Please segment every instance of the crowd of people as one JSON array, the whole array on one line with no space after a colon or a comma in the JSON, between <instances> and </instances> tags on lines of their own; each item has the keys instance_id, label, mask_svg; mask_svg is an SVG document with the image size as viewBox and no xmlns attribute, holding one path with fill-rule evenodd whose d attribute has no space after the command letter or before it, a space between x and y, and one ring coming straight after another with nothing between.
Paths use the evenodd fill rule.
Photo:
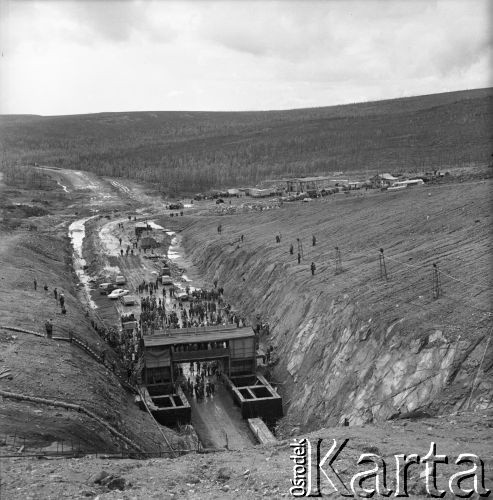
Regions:
<instances>
[{"instance_id":1,"label":"crowd of people","mask_svg":"<svg viewBox=\"0 0 493 500\"><path fill-rule=\"evenodd\" d=\"M206 397L210 397L214 396L216 388L216 381L220 380L221 372L220 364L216 361L210 362L190 362L190 366L186 377L183 368L179 368L179 373L176 373L176 379L178 383L187 395L191 397L195 397L198 401L202 400Z\"/></svg>"},{"instance_id":2,"label":"crowd of people","mask_svg":"<svg viewBox=\"0 0 493 500\"><path fill-rule=\"evenodd\" d=\"M135 323L135 317L133 313L122 319L122 324L123 328L120 343L117 350L119 354L127 373L129 381L130 381L132 375L136 364L143 352L143 346L142 331L136 328L125 328L124 325L130 321Z\"/></svg>"},{"instance_id":3,"label":"crowd of people","mask_svg":"<svg viewBox=\"0 0 493 500\"><path fill-rule=\"evenodd\" d=\"M246 320L231 309L230 305L224 303L223 294L225 290L221 287L217 287L217 281L213 289L196 289L192 290L187 285L184 297L177 297L177 287L173 285L166 286L159 283L159 277L155 281L147 282L142 280L137 289L140 296L140 310L139 327L144 335L152 335L158 330L166 330L172 328L189 328L230 324L236 324L237 327L246 326Z\"/></svg>"},{"instance_id":4,"label":"crowd of people","mask_svg":"<svg viewBox=\"0 0 493 500\"><path fill-rule=\"evenodd\" d=\"M163 329L171 320L175 321L175 318L170 318L170 314L166 314L165 299L150 295L145 297L141 297L140 305L141 311L139 319L139 325L141 330L144 335L153 334L156 329Z\"/></svg>"}]
</instances>

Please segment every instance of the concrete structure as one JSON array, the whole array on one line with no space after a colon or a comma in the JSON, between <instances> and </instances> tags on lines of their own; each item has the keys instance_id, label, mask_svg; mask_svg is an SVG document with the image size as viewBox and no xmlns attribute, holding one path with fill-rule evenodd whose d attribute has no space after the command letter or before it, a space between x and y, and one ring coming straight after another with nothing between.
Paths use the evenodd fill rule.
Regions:
<instances>
[{"instance_id":1,"label":"concrete structure","mask_svg":"<svg viewBox=\"0 0 493 500\"><path fill-rule=\"evenodd\" d=\"M144 411L146 405L156 420L162 425L171 427L178 423L182 425L191 423L191 407L185 395L179 386L173 394L159 395L152 397L145 387L141 392L142 395L145 400L145 405L138 395L137 400Z\"/></svg>"},{"instance_id":2,"label":"concrete structure","mask_svg":"<svg viewBox=\"0 0 493 500\"><path fill-rule=\"evenodd\" d=\"M260 444L271 444L277 442L276 438L271 432L263 421L259 418L248 418L248 424L251 430Z\"/></svg>"},{"instance_id":3,"label":"concrete structure","mask_svg":"<svg viewBox=\"0 0 493 500\"><path fill-rule=\"evenodd\" d=\"M259 374L226 378L226 383L231 393L236 404L240 406L242 415L244 419L260 417L270 423L274 423L279 418L283 416L282 399L264 377Z\"/></svg>"},{"instance_id":4,"label":"concrete structure","mask_svg":"<svg viewBox=\"0 0 493 500\"><path fill-rule=\"evenodd\" d=\"M234 325L220 326L175 329L159 332L154 335L144 337L144 356L143 381L155 406L159 407L159 421L166 422L186 421L188 410L178 390L181 379L179 365L198 361L203 362L219 360L223 368L221 377L232 396L234 402L240 407L242 418L262 417L268 422L273 422L282 415L282 399L264 377L256 373L256 335L250 327L238 328Z\"/></svg>"},{"instance_id":5,"label":"concrete structure","mask_svg":"<svg viewBox=\"0 0 493 500\"><path fill-rule=\"evenodd\" d=\"M168 393L174 385L176 377L175 365L179 363L188 363L192 361L208 361L219 359L223 361L225 374L231 376L256 373L255 334L251 328L238 328L234 325L220 325L216 327L204 327L184 329L173 329L150 336L144 337L145 359L144 381L151 395Z\"/></svg>"}]
</instances>

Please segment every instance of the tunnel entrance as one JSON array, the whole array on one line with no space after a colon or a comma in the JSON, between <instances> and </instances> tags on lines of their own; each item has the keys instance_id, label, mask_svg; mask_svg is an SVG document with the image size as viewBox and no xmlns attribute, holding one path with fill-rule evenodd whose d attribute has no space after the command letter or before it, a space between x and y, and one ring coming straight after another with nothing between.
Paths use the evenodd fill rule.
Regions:
<instances>
[{"instance_id":1,"label":"tunnel entrance","mask_svg":"<svg viewBox=\"0 0 493 500\"><path fill-rule=\"evenodd\" d=\"M192 422L204 446L231 445L234 441L242 448L253 439L243 418L263 417L269 423L282 415L282 400L265 378L256 373L255 333L248 327L239 328L234 325L170 330L144 338L144 357L143 380L153 405L152 412L158 421L167 426Z\"/></svg>"}]
</instances>

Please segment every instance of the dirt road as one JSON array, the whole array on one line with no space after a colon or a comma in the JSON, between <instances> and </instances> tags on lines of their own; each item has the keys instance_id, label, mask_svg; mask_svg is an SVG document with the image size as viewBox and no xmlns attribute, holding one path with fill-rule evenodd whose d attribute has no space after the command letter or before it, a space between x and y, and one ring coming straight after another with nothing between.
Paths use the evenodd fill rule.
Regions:
<instances>
[{"instance_id":1,"label":"dirt road","mask_svg":"<svg viewBox=\"0 0 493 500\"><path fill-rule=\"evenodd\" d=\"M121 287L128 289L137 299L137 304L124 306L120 300L111 300L95 291L92 292L93 301L97 304L99 317L103 318L107 323L118 326L118 319L122 313L133 313L138 320L140 316L140 299L149 295L149 292L138 293L138 286L143 282L155 282L160 269L160 261L151 259L152 253L140 251L133 246L137 241L134 228L143 217L138 217L137 221L127 216L108 220L104 218L95 224L89 225L93 235L93 251L97 251L100 264L98 279L105 281L114 281L116 275L123 275L127 282ZM255 442L250 430L233 403L231 396L221 384L215 396L199 402L191 397L192 419L196 431L205 447L238 449L253 446ZM176 233L168 230L153 220L145 220L153 229L147 234L162 245L155 250L156 254L168 254L173 263L172 270L174 285L183 289L187 286L194 288L196 272L186 259L181 244L181 238L177 238ZM177 300L166 293L165 302L166 310L179 309ZM184 276L178 269L186 264L190 265L190 271ZM131 195L130 190L122 189L120 183L110 182L119 187L123 195ZM162 287L160 283L156 295L162 299ZM182 307L188 310L189 304L185 303ZM127 254L127 247L131 248L132 252Z\"/></svg>"}]
</instances>

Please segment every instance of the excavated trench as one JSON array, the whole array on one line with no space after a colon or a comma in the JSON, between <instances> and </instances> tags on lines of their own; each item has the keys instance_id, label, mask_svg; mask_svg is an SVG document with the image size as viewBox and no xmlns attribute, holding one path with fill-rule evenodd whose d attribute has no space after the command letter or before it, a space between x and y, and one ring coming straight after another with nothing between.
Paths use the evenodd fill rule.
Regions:
<instances>
[{"instance_id":1,"label":"excavated trench","mask_svg":"<svg viewBox=\"0 0 493 500\"><path fill-rule=\"evenodd\" d=\"M262 339L263 345L273 345L277 361L271 369L273 379L279 382L287 415L278 428L280 437L296 429L305 431L314 430L323 426L356 425L410 415L431 414L468 408L484 408L489 404L488 393L491 388L486 382L479 390L471 390L480 360L488 346L486 336L464 338L452 327L421 325L415 317L372 308L372 301L378 300L377 294L364 301L355 299L354 294L341 292L335 287L311 288L309 284L295 277L287 264L266 258L262 248L227 244L215 240L205 241L201 222L186 231L182 241L189 257L207 280L219 279L233 305L252 319L258 314L269 321L271 328L270 337Z\"/></svg>"},{"instance_id":2,"label":"excavated trench","mask_svg":"<svg viewBox=\"0 0 493 500\"><path fill-rule=\"evenodd\" d=\"M273 364L270 371L283 396L286 417L279 426L279 436L297 429L307 431L330 425L355 425L413 414L435 414L463 409L485 408L489 403L490 384L486 381L474 386L481 359L488 359L492 347L484 334L462 335L461 329L443 321L434 304L427 303L422 312L413 314L395 299L391 308L383 305L393 285L380 284L370 287L371 294L360 293L360 281L353 288L354 276L348 271L328 283L312 285L305 271L295 267L265 245L265 232L271 238L278 229L269 227L255 243L255 234L247 234L247 245L239 244L239 231L228 238L209 237L215 232L218 218L198 216L187 221L188 226L179 236L173 235L171 256L191 263L206 283L218 278L231 304L253 322L258 314L271 324L270 336L261 339L264 346L274 346ZM241 228L244 221L250 224L253 219L246 216L244 220L234 221L236 229ZM412 248L419 247L419 240L408 240ZM266 217L265 226L276 224ZM249 225L253 233L258 226ZM364 215L361 222L368 225Z\"/></svg>"}]
</instances>

